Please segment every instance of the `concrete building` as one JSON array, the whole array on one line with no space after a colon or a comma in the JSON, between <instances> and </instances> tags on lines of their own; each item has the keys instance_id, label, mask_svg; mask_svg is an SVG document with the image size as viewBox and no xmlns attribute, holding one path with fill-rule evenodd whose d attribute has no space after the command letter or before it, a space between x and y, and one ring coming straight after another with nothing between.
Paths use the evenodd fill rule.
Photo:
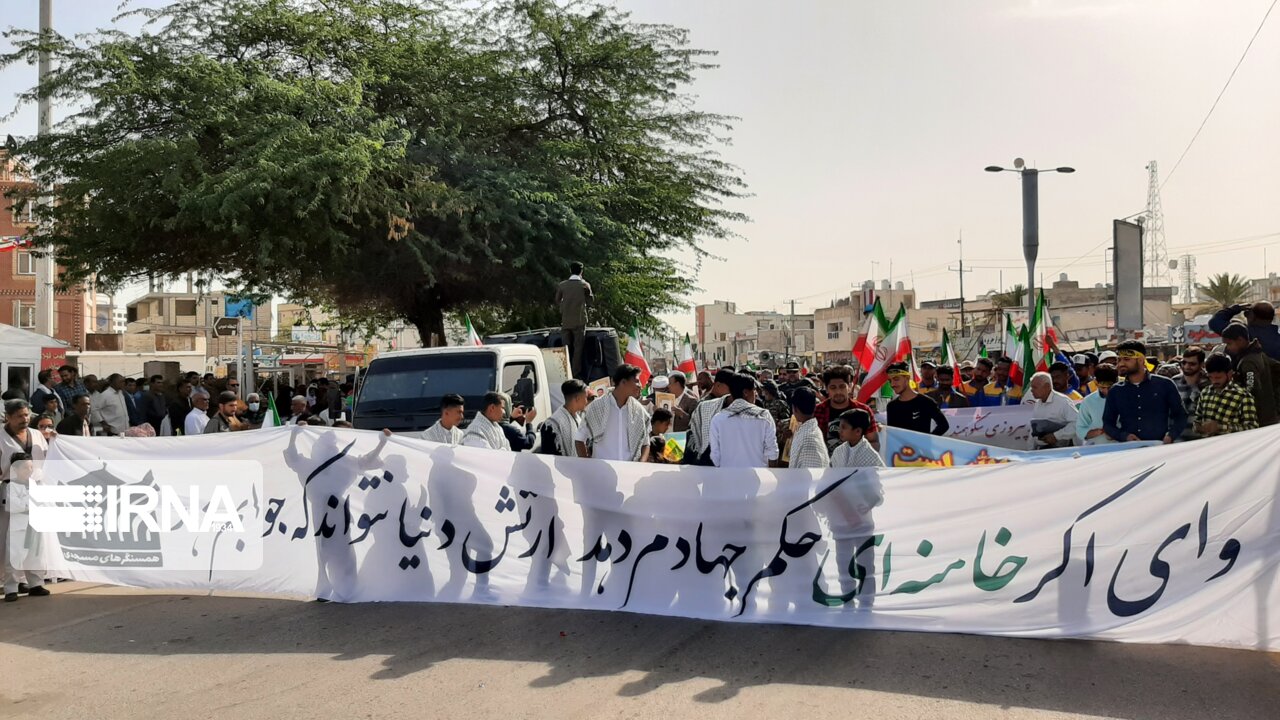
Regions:
<instances>
[{"instance_id":1,"label":"concrete building","mask_svg":"<svg viewBox=\"0 0 1280 720\"><path fill-rule=\"evenodd\" d=\"M35 221L34 210L29 201L14 201L7 197L8 192L33 187L28 173L9 158L5 150L0 148L0 321L27 330L34 330L36 326L36 257L17 243ZM83 285L55 292L55 304L52 336L68 343L72 349L79 350L84 347L86 332L91 331L96 303L92 292Z\"/></svg>"},{"instance_id":2,"label":"concrete building","mask_svg":"<svg viewBox=\"0 0 1280 720\"><path fill-rule=\"evenodd\" d=\"M337 346L345 344L349 353L360 354L370 360L380 352L423 347L416 328L402 320L394 322L369 338L352 331L345 336L340 329L340 319L333 317L321 310L312 309L297 303L282 303L276 306L277 328L275 341L283 343L291 342Z\"/></svg>"},{"instance_id":3,"label":"concrete building","mask_svg":"<svg viewBox=\"0 0 1280 720\"><path fill-rule=\"evenodd\" d=\"M203 294L154 292L147 294L129 303L126 308L128 334L196 335L206 338L207 356L214 359L235 358L239 341L234 337L213 337L212 325L218 317L247 313L252 317L242 318L242 334L245 341L268 342L272 339L272 321L269 304L250 306L221 291L214 291Z\"/></svg>"}]
</instances>

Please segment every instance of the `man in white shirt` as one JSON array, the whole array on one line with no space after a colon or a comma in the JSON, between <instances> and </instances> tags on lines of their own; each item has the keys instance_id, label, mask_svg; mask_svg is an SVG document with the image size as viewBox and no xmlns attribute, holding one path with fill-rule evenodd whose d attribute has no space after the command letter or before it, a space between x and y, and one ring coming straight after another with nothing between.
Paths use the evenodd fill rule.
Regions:
<instances>
[{"instance_id":1,"label":"man in white shirt","mask_svg":"<svg viewBox=\"0 0 1280 720\"><path fill-rule=\"evenodd\" d=\"M202 435L210 419L208 414L209 398L208 394L193 394L191 400L193 407L184 419L183 432L185 436Z\"/></svg>"},{"instance_id":2,"label":"man in white shirt","mask_svg":"<svg viewBox=\"0 0 1280 720\"><path fill-rule=\"evenodd\" d=\"M638 400L641 390L639 378L641 370L633 365L623 364L616 369L611 377L614 387L610 394L592 401L587 407L575 437L578 456L621 461L645 461L649 448L649 414Z\"/></svg>"},{"instance_id":3,"label":"man in white shirt","mask_svg":"<svg viewBox=\"0 0 1280 720\"><path fill-rule=\"evenodd\" d=\"M504 393L490 392L483 397L482 406L461 439L461 446L511 451L511 446L499 423L504 421L508 399Z\"/></svg>"},{"instance_id":4,"label":"man in white shirt","mask_svg":"<svg viewBox=\"0 0 1280 720\"><path fill-rule=\"evenodd\" d=\"M130 427L128 408L123 394L124 378L119 374L112 374L107 379L105 387L93 396L93 413L91 417L91 424L97 433L103 435L117 435Z\"/></svg>"},{"instance_id":5,"label":"man in white shirt","mask_svg":"<svg viewBox=\"0 0 1280 720\"><path fill-rule=\"evenodd\" d=\"M733 400L729 407L714 416L710 426L710 446L712 463L718 467L749 468L764 468L779 457L775 424L770 413L754 404L756 397L756 381L753 377L736 374L731 382L730 393Z\"/></svg>"},{"instance_id":6,"label":"man in white shirt","mask_svg":"<svg viewBox=\"0 0 1280 720\"><path fill-rule=\"evenodd\" d=\"M1036 439L1037 449L1072 446L1075 437L1078 412L1074 403L1065 395L1054 390L1052 376L1046 372L1039 372L1032 376L1030 402L1034 403L1032 418L1032 434ZM1045 429L1046 425L1061 425L1055 429Z\"/></svg>"},{"instance_id":7,"label":"man in white shirt","mask_svg":"<svg viewBox=\"0 0 1280 720\"><path fill-rule=\"evenodd\" d=\"M291 398L290 415L283 422L284 425L306 425L306 422L311 416L308 410L308 400L306 396L302 395L298 395ZM196 397L193 393L192 398ZM204 397L208 398L207 393Z\"/></svg>"},{"instance_id":8,"label":"man in white shirt","mask_svg":"<svg viewBox=\"0 0 1280 720\"><path fill-rule=\"evenodd\" d=\"M464 417L464 398L456 394L447 394L441 398L441 418L429 428L421 433L421 438L426 441L446 444L452 446L456 446L462 442L463 432L459 426Z\"/></svg>"}]
</instances>

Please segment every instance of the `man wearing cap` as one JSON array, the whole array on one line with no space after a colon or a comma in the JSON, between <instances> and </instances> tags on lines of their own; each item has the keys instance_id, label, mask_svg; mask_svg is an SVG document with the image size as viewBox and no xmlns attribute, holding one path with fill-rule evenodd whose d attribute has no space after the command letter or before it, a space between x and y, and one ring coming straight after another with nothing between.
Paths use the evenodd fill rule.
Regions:
<instances>
[{"instance_id":1,"label":"man wearing cap","mask_svg":"<svg viewBox=\"0 0 1280 720\"><path fill-rule=\"evenodd\" d=\"M960 372L960 383L969 382L972 377L975 365L972 361L966 360L961 363L959 368Z\"/></svg>"},{"instance_id":2,"label":"man wearing cap","mask_svg":"<svg viewBox=\"0 0 1280 720\"><path fill-rule=\"evenodd\" d=\"M791 410L799 425L792 434L789 462L789 468L825 469L831 466L825 439L825 433L813 416L817 403L816 393L808 388L798 388L791 396Z\"/></svg>"},{"instance_id":3,"label":"man wearing cap","mask_svg":"<svg viewBox=\"0 0 1280 720\"><path fill-rule=\"evenodd\" d=\"M1099 354L1098 365L1107 365L1118 370L1118 354L1114 351L1106 350Z\"/></svg>"},{"instance_id":4,"label":"man wearing cap","mask_svg":"<svg viewBox=\"0 0 1280 720\"><path fill-rule=\"evenodd\" d=\"M700 402L696 408L690 421L689 434L686 441L686 456L693 464L710 465L710 426L715 415L726 407L732 401L729 397L730 385L735 375L734 370L723 368L716 372L711 386L707 393L708 397Z\"/></svg>"},{"instance_id":5,"label":"man wearing cap","mask_svg":"<svg viewBox=\"0 0 1280 720\"><path fill-rule=\"evenodd\" d=\"M795 361L789 361L784 367L782 375L782 381L779 385L779 390L784 399L789 400L791 394L798 388L811 388L809 384L801 375L801 367L799 363Z\"/></svg>"},{"instance_id":6,"label":"man wearing cap","mask_svg":"<svg viewBox=\"0 0 1280 720\"><path fill-rule=\"evenodd\" d=\"M1242 313L1250 340L1257 340L1265 354L1276 360L1280 360L1280 329L1275 324L1275 310L1270 302L1262 301L1251 304L1239 304L1223 308L1213 315L1208 323L1209 328L1220 335L1236 316Z\"/></svg>"},{"instance_id":7,"label":"man wearing cap","mask_svg":"<svg viewBox=\"0 0 1280 720\"><path fill-rule=\"evenodd\" d=\"M1097 391L1097 384L1094 378L1097 362L1096 357L1091 359L1088 354L1080 353L1073 356L1072 363L1080 384L1078 391L1081 396L1087 396Z\"/></svg>"},{"instance_id":8,"label":"man wearing cap","mask_svg":"<svg viewBox=\"0 0 1280 720\"><path fill-rule=\"evenodd\" d=\"M938 387L937 372L937 365L931 361L927 360L919 364L920 381L917 388L918 392L925 395Z\"/></svg>"},{"instance_id":9,"label":"man wearing cap","mask_svg":"<svg viewBox=\"0 0 1280 720\"><path fill-rule=\"evenodd\" d=\"M952 366L944 365L936 370L937 382L937 387L922 394L935 401L939 407L944 409L953 408L966 408L970 406L967 397L955 389L954 370Z\"/></svg>"},{"instance_id":10,"label":"man wearing cap","mask_svg":"<svg viewBox=\"0 0 1280 720\"><path fill-rule=\"evenodd\" d=\"M896 363L888 366L887 371L888 381L897 397L888 403L886 415L890 428L902 428L940 436L945 435L949 428L949 423L936 402L930 398L919 394L911 386L911 371L906 363Z\"/></svg>"},{"instance_id":11,"label":"man wearing cap","mask_svg":"<svg viewBox=\"0 0 1280 720\"><path fill-rule=\"evenodd\" d=\"M1106 400L1103 417L1103 426L1109 436L1118 442L1160 440L1167 444L1180 437L1185 430L1186 412L1177 389L1172 380L1148 372L1145 346L1141 341L1121 342L1117 349L1118 363L1117 371L1125 380L1112 388Z\"/></svg>"},{"instance_id":12,"label":"man wearing cap","mask_svg":"<svg viewBox=\"0 0 1280 720\"><path fill-rule=\"evenodd\" d=\"M710 449L712 463L717 467L744 468L768 468L770 462L779 456L775 424L769 412L755 405L757 394L757 382L754 377L742 373L730 379L731 404L713 417L710 426Z\"/></svg>"}]
</instances>

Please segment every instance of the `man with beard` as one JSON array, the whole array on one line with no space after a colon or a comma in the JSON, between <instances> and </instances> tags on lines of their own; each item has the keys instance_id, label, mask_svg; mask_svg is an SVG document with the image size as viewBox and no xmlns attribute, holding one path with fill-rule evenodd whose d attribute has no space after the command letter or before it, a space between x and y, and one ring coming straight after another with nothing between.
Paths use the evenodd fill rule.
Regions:
<instances>
[{"instance_id":1,"label":"man with beard","mask_svg":"<svg viewBox=\"0 0 1280 720\"><path fill-rule=\"evenodd\" d=\"M1124 341L1117 348L1117 370L1125 380L1113 387L1107 397L1103 417L1103 426L1109 436L1117 442L1162 440L1166 445L1181 436L1186 427L1186 412L1177 389L1172 380L1148 373L1145 346L1141 341Z\"/></svg>"},{"instance_id":2,"label":"man with beard","mask_svg":"<svg viewBox=\"0 0 1280 720\"><path fill-rule=\"evenodd\" d=\"M878 434L878 426L874 419L875 413L866 405L857 401L853 397L854 385L852 368L843 365L833 367L824 372L822 378L826 389L827 399L819 403L815 409L814 416L820 429L824 434L829 452L841 443L839 418L846 410L859 409L866 411L873 418L865 437L875 449L879 451Z\"/></svg>"}]
</instances>

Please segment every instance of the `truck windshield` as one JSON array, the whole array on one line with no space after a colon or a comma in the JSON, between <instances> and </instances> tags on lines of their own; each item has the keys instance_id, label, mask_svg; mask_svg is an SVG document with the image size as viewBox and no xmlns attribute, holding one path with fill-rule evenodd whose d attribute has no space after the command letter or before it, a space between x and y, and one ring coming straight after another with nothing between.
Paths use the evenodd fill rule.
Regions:
<instances>
[{"instance_id":1,"label":"truck windshield","mask_svg":"<svg viewBox=\"0 0 1280 720\"><path fill-rule=\"evenodd\" d=\"M464 396L467 412L478 409L484 394L495 388L496 356L487 352L458 353L395 357L375 360L368 369L360 393L356 410L356 416L371 413L394 413L399 414L438 413L442 396L452 393Z\"/></svg>"}]
</instances>

